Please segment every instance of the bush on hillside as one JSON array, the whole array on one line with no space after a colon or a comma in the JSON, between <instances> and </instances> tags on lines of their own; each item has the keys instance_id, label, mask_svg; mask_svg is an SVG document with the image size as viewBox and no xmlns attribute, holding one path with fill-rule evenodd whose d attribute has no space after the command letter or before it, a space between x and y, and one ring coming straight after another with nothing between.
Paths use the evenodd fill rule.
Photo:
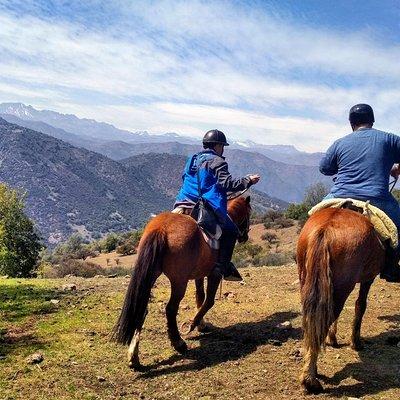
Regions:
<instances>
[{"instance_id":1,"label":"bush on hillside","mask_svg":"<svg viewBox=\"0 0 400 400\"><path fill-rule=\"evenodd\" d=\"M278 238L276 234L273 232L268 231L264 233L263 233L261 237L262 240L266 241L271 244L276 243Z\"/></svg>"},{"instance_id":2,"label":"bush on hillside","mask_svg":"<svg viewBox=\"0 0 400 400\"><path fill-rule=\"evenodd\" d=\"M23 197L20 193L4 184L0 184L0 273L6 275L13 277L28 277L33 276L38 265L39 254L42 247L41 241L32 221L28 218L24 212L25 205Z\"/></svg>"},{"instance_id":3,"label":"bush on hillside","mask_svg":"<svg viewBox=\"0 0 400 400\"><path fill-rule=\"evenodd\" d=\"M131 232L127 238L116 248L116 252L119 254L124 255L128 255L135 254L137 250L138 245L142 235L143 231L139 230L141 231L135 231Z\"/></svg>"}]
</instances>

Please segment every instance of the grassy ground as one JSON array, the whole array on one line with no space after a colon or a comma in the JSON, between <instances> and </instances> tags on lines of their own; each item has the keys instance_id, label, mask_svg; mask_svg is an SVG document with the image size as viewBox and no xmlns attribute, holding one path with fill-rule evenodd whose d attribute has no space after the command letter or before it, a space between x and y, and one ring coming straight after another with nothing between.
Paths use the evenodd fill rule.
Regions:
<instances>
[{"instance_id":1,"label":"grassy ground","mask_svg":"<svg viewBox=\"0 0 400 400\"><path fill-rule=\"evenodd\" d=\"M139 373L128 369L126 359L126 348L109 342L109 333L117 317L128 282L127 278L102 278L92 279L68 278L57 280L0 279L0 399L190 399L288 399L317 398L312 396L306 397L299 391L298 378L302 362L299 352L301 342L299 298L295 266L273 268L253 268L243 270L247 284L243 286L233 283L224 283L223 294L209 314L209 321L218 327L212 333L201 335L195 334L187 340L191 349L186 358L176 354L169 345L166 335L164 311L169 289L164 278L157 282L141 342L142 363L151 368L146 372ZM369 305L364 322L363 335L367 340L366 350L358 353L349 348L350 323L354 309L354 295L348 302L339 326L340 349L328 348L318 364L327 392L318 398L333 399L352 397L367 399L400 399L400 348L395 345L400 339L399 286L376 282L371 291ZM193 285L190 286L187 296L182 303L179 321L185 321L194 315ZM44 361L37 365L28 365L25 358L36 351L43 352ZM65 292L60 289L66 283L76 283L77 291ZM278 329L277 324L290 320L293 328L286 330ZM51 304L50 299L59 299L59 304Z\"/></svg>"}]
</instances>

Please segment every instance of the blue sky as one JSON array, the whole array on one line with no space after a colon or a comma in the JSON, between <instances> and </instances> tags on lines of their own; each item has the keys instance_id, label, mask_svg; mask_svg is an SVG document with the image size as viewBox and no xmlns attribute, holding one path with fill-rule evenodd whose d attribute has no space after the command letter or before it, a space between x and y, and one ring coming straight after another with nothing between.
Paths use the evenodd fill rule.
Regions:
<instances>
[{"instance_id":1,"label":"blue sky","mask_svg":"<svg viewBox=\"0 0 400 400\"><path fill-rule=\"evenodd\" d=\"M0 101L20 101L34 106L104 121L133 131L144 130L155 133L172 132L200 137L206 130L216 127L225 131L229 137L238 140L251 140L266 144L291 144L305 151L324 150L332 141L348 132L347 113L352 104L368 101L376 111L377 127L395 132L399 131L400 85L400 3L396 1L293 1L94 1L0 1Z\"/></svg>"}]
</instances>

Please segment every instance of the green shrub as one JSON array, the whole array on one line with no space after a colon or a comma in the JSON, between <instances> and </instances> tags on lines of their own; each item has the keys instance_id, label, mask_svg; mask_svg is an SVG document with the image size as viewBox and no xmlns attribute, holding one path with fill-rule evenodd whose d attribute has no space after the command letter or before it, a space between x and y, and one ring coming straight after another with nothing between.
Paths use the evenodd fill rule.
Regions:
<instances>
[{"instance_id":1,"label":"green shrub","mask_svg":"<svg viewBox=\"0 0 400 400\"><path fill-rule=\"evenodd\" d=\"M268 243L273 244L271 243L276 243L278 238L276 234L268 231L263 234L262 233L261 239L268 242Z\"/></svg>"},{"instance_id":2,"label":"green shrub","mask_svg":"<svg viewBox=\"0 0 400 400\"><path fill-rule=\"evenodd\" d=\"M24 198L20 193L4 184L0 184L0 273L14 277L28 277L33 276L38 265L39 256L42 246L39 236L32 221L28 218L24 212Z\"/></svg>"}]
</instances>

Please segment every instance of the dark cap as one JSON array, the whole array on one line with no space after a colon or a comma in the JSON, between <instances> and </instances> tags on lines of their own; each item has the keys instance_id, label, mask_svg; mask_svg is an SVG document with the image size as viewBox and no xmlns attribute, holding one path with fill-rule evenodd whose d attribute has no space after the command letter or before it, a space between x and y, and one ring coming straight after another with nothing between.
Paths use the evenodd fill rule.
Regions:
<instances>
[{"instance_id":1,"label":"dark cap","mask_svg":"<svg viewBox=\"0 0 400 400\"><path fill-rule=\"evenodd\" d=\"M366 104L358 104L353 106L350 110L349 115L349 120L351 124L356 125L367 123L368 124L372 124L375 122L373 109L370 105Z\"/></svg>"},{"instance_id":2,"label":"dark cap","mask_svg":"<svg viewBox=\"0 0 400 400\"><path fill-rule=\"evenodd\" d=\"M228 142L227 142L225 134L221 131L215 129L209 131L204 135L203 140L203 144L221 144L225 146L229 146Z\"/></svg>"}]
</instances>

